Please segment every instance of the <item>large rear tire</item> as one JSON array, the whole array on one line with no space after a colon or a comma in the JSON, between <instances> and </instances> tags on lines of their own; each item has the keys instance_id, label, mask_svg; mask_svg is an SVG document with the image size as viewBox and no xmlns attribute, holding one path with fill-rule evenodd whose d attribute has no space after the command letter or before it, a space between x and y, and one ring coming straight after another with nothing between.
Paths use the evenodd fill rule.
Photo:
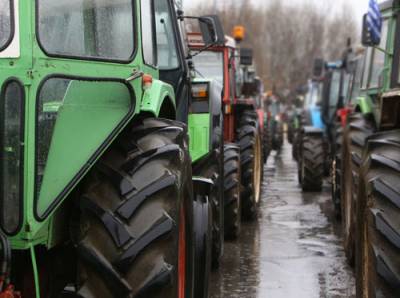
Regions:
<instances>
[{"instance_id":1,"label":"large rear tire","mask_svg":"<svg viewBox=\"0 0 400 298\"><path fill-rule=\"evenodd\" d=\"M373 126L361 113L354 113L348 119L348 123L344 131L343 138L342 165L343 177L341 185L341 204L342 220L344 248L348 263L352 266L354 266L355 257L356 221L357 200L359 176L359 172L362 160L363 150L366 144L366 140L374 131Z\"/></svg>"},{"instance_id":2,"label":"large rear tire","mask_svg":"<svg viewBox=\"0 0 400 298\"><path fill-rule=\"evenodd\" d=\"M241 226L241 202L240 195L241 189L240 166L240 148L234 144L226 144L224 147L224 203L225 208L224 215L224 225L225 239L236 239L239 237Z\"/></svg>"},{"instance_id":3,"label":"large rear tire","mask_svg":"<svg viewBox=\"0 0 400 298\"><path fill-rule=\"evenodd\" d=\"M78 255L78 293L83 297L163 297L180 298L191 297L191 266L193 251L191 247L193 231L192 218L193 205L190 157L187 148L187 132L185 126L175 121L156 119L138 120L131 128L127 128L97 163L84 182L82 195L79 200L80 210L79 228L73 233Z\"/></svg>"},{"instance_id":4,"label":"large rear tire","mask_svg":"<svg viewBox=\"0 0 400 298\"><path fill-rule=\"evenodd\" d=\"M239 122L237 127L238 143L240 146L241 158L241 176L243 189L241 193L242 213L243 218L247 220L256 220L261 195L262 165L262 146L258 120L256 112L248 110L244 110L239 117Z\"/></svg>"},{"instance_id":5,"label":"large rear tire","mask_svg":"<svg viewBox=\"0 0 400 298\"><path fill-rule=\"evenodd\" d=\"M363 165L361 170L359 199L357 213L357 227L359 231L357 241L357 297L367 298L384 297L391 298L400 297L400 187L400 130L381 133L370 136L365 152Z\"/></svg>"},{"instance_id":6,"label":"large rear tire","mask_svg":"<svg viewBox=\"0 0 400 298\"><path fill-rule=\"evenodd\" d=\"M299 181L301 185L303 191L321 191L323 182L324 172L324 160L325 155L323 145L323 136L321 135L307 134L302 136L300 145L299 168Z\"/></svg>"}]
</instances>

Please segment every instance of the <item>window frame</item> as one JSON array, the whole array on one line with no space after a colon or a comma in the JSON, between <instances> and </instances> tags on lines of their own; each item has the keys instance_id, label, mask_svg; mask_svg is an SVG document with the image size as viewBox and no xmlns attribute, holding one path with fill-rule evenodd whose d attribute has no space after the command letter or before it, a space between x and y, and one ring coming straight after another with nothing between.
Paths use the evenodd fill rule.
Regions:
<instances>
[{"instance_id":1,"label":"window frame","mask_svg":"<svg viewBox=\"0 0 400 298\"><path fill-rule=\"evenodd\" d=\"M153 60L153 64L147 62L145 57L144 50L144 44L143 23L142 2L141 3L140 11L141 13L141 20L140 24L141 32L141 38L142 42L141 47L142 51L143 63L148 66L153 67L151 68L157 69L158 64L157 39L157 38L155 15L154 0L148 0L150 3L150 7L152 14L152 18L151 23L152 21L152 40Z\"/></svg>"},{"instance_id":2,"label":"window frame","mask_svg":"<svg viewBox=\"0 0 400 298\"><path fill-rule=\"evenodd\" d=\"M393 88L400 87L400 34L400 14L397 14L395 22L394 36L394 52L392 62L391 87Z\"/></svg>"},{"instance_id":3,"label":"window frame","mask_svg":"<svg viewBox=\"0 0 400 298\"><path fill-rule=\"evenodd\" d=\"M171 34L173 38L173 41L176 54L177 58L177 66L173 68L164 68L160 67L159 63L158 54L157 33L157 28L155 16L156 14L155 7L154 10L154 14L155 26L154 28L156 32L155 39L156 37L156 45L157 53L156 51L157 57L157 69L161 72L165 72L176 71L183 68L182 63L182 62L180 58L181 51L179 45L178 39L177 34L179 32L174 32L175 30L173 29L178 29L180 28L175 28L175 25L173 21L174 19L174 14L168 2L168 0L163 0L161 1L166 1L168 9L168 14L171 18L171 27L172 31Z\"/></svg>"},{"instance_id":4,"label":"window frame","mask_svg":"<svg viewBox=\"0 0 400 298\"><path fill-rule=\"evenodd\" d=\"M371 47L367 47L366 50L362 72L361 89L362 90L368 90L370 76L372 63L372 59L373 55L372 54L373 48Z\"/></svg>"},{"instance_id":5,"label":"window frame","mask_svg":"<svg viewBox=\"0 0 400 298\"><path fill-rule=\"evenodd\" d=\"M387 59L387 52L383 53L375 47L370 47L371 51L371 55L370 60L368 77L366 89L369 90L377 89L381 87L383 86L379 86L379 77L385 72ZM382 53L384 58L383 63L383 67L381 72L378 76L376 84L376 86L371 86L371 82L373 74L374 66L374 62L376 53ZM388 44L390 39L389 35L391 32L391 19L387 17L383 19L383 25L385 22L387 27L386 30L386 35L384 35L386 40L385 39L385 44L383 48L386 52L388 49ZM377 46L381 47L381 45Z\"/></svg>"},{"instance_id":6,"label":"window frame","mask_svg":"<svg viewBox=\"0 0 400 298\"><path fill-rule=\"evenodd\" d=\"M56 54L49 53L44 46L41 41L39 27L40 6L39 2L42 0L35 0L35 26L36 40L42 52L47 56L51 58L68 59L74 60L89 61L109 62L113 63L124 64L129 64L133 62L136 57L138 49L138 32L136 6L136 1L130 0L132 7L132 19L133 29L132 27L133 40L134 46L131 55L128 59L118 59L99 57L76 56L72 55ZM140 26L141 29L141 23Z\"/></svg>"},{"instance_id":7,"label":"window frame","mask_svg":"<svg viewBox=\"0 0 400 298\"><path fill-rule=\"evenodd\" d=\"M25 149L25 118L26 108L25 110L26 94L24 85L21 80L15 77L11 77L4 82L2 87L0 91L1 109L2 110L1 115L4 111L5 99L7 88L11 83L16 83L20 89L21 95L21 101L20 106L21 112L20 125L21 123L20 132L20 139L21 143L20 150L20 159L19 180L20 195L19 196L19 218L17 227L12 231L8 231L2 226L3 219L2 217L0 223L1 229L6 235L11 236L15 236L21 230L23 222L24 198L24 185L25 181L24 177L25 163L25 155L24 157ZM4 145L3 144L3 135L0 139L0 146ZM0 188L3 189L3 181L1 178L0 183ZM0 151L1 165L3 160L3 155ZM4 124L4 116L0 126L2 128ZM0 167L0 175L3 175L2 171L3 167Z\"/></svg>"},{"instance_id":8,"label":"window frame","mask_svg":"<svg viewBox=\"0 0 400 298\"><path fill-rule=\"evenodd\" d=\"M4 51L5 50L10 46L13 41L15 37L15 13L14 0L8 0L10 5L10 33L8 38L4 44L5 45L0 45L0 52Z\"/></svg>"}]
</instances>

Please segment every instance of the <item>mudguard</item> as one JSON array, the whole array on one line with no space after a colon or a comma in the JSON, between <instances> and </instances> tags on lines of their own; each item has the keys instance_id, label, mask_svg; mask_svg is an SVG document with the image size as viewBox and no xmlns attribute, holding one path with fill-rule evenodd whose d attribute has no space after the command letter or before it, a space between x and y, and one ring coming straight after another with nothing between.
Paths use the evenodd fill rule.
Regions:
<instances>
[{"instance_id":1,"label":"mudguard","mask_svg":"<svg viewBox=\"0 0 400 298\"><path fill-rule=\"evenodd\" d=\"M323 136L324 134L324 130L318 127L310 126L304 126L302 129L302 134L309 135L319 135Z\"/></svg>"},{"instance_id":2,"label":"mudguard","mask_svg":"<svg viewBox=\"0 0 400 298\"><path fill-rule=\"evenodd\" d=\"M175 109L176 111L176 104L174 100L175 98L175 94L172 86L163 82L159 80L153 80L151 87L145 90L143 96L142 102L140 108L140 112L147 112L152 114L157 117L159 115L161 107L165 100L169 100Z\"/></svg>"}]
</instances>

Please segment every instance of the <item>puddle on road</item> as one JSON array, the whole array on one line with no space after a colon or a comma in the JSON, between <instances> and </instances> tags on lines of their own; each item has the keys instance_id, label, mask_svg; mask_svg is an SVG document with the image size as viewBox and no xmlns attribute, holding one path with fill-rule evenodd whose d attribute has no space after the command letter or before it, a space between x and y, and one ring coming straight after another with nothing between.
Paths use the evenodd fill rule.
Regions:
<instances>
[{"instance_id":1,"label":"puddle on road","mask_svg":"<svg viewBox=\"0 0 400 298\"><path fill-rule=\"evenodd\" d=\"M257 223L243 223L241 238L236 242L226 242L224 258L219 272L212 273L211 282L211 298L218 298L226 297L233 298L318 298L355 297L355 283L351 269L347 266L341 244L340 228L334 219L328 184L322 193L311 193L303 194L300 190L297 183L297 166L290 156L291 148L286 144L280 158L271 157L265 170L264 193Z\"/></svg>"}]
</instances>

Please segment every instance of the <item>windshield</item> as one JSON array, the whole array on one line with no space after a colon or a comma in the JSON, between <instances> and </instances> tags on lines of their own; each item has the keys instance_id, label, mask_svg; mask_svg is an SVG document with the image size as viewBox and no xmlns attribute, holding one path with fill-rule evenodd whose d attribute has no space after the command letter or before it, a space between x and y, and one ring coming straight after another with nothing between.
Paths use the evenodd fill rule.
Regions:
<instances>
[{"instance_id":1,"label":"windshield","mask_svg":"<svg viewBox=\"0 0 400 298\"><path fill-rule=\"evenodd\" d=\"M320 104L320 100L322 95L322 91L319 83L313 83L309 84L309 89L305 99L305 107L312 107L316 106Z\"/></svg>"},{"instance_id":2,"label":"windshield","mask_svg":"<svg viewBox=\"0 0 400 298\"><path fill-rule=\"evenodd\" d=\"M38 0L38 17L39 39L42 47L47 54L71 57L93 58L109 60L121 60L125 61L130 60L134 49L133 9L131 0Z\"/></svg>"},{"instance_id":3,"label":"windshield","mask_svg":"<svg viewBox=\"0 0 400 298\"><path fill-rule=\"evenodd\" d=\"M341 72L338 70L336 70L332 72L331 85L330 87L329 102L330 107L334 107L337 105L339 97L340 87L340 82Z\"/></svg>"},{"instance_id":4,"label":"windshield","mask_svg":"<svg viewBox=\"0 0 400 298\"><path fill-rule=\"evenodd\" d=\"M12 29L11 8L11 0L0 0L0 50L4 49L10 41L12 37Z\"/></svg>"},{"instance_id":5,"label":"windshield","mask_svg":"<svg viewBox=\"0 0 400 298\"><path fill-rule=\"evenodd\" d=\"M194 57L193 58L194 66L196 71L198 75L204 78L211 78L223 85L224 74L223 53L221 52L205 51Z\"/></svg>"}]
</instances>

